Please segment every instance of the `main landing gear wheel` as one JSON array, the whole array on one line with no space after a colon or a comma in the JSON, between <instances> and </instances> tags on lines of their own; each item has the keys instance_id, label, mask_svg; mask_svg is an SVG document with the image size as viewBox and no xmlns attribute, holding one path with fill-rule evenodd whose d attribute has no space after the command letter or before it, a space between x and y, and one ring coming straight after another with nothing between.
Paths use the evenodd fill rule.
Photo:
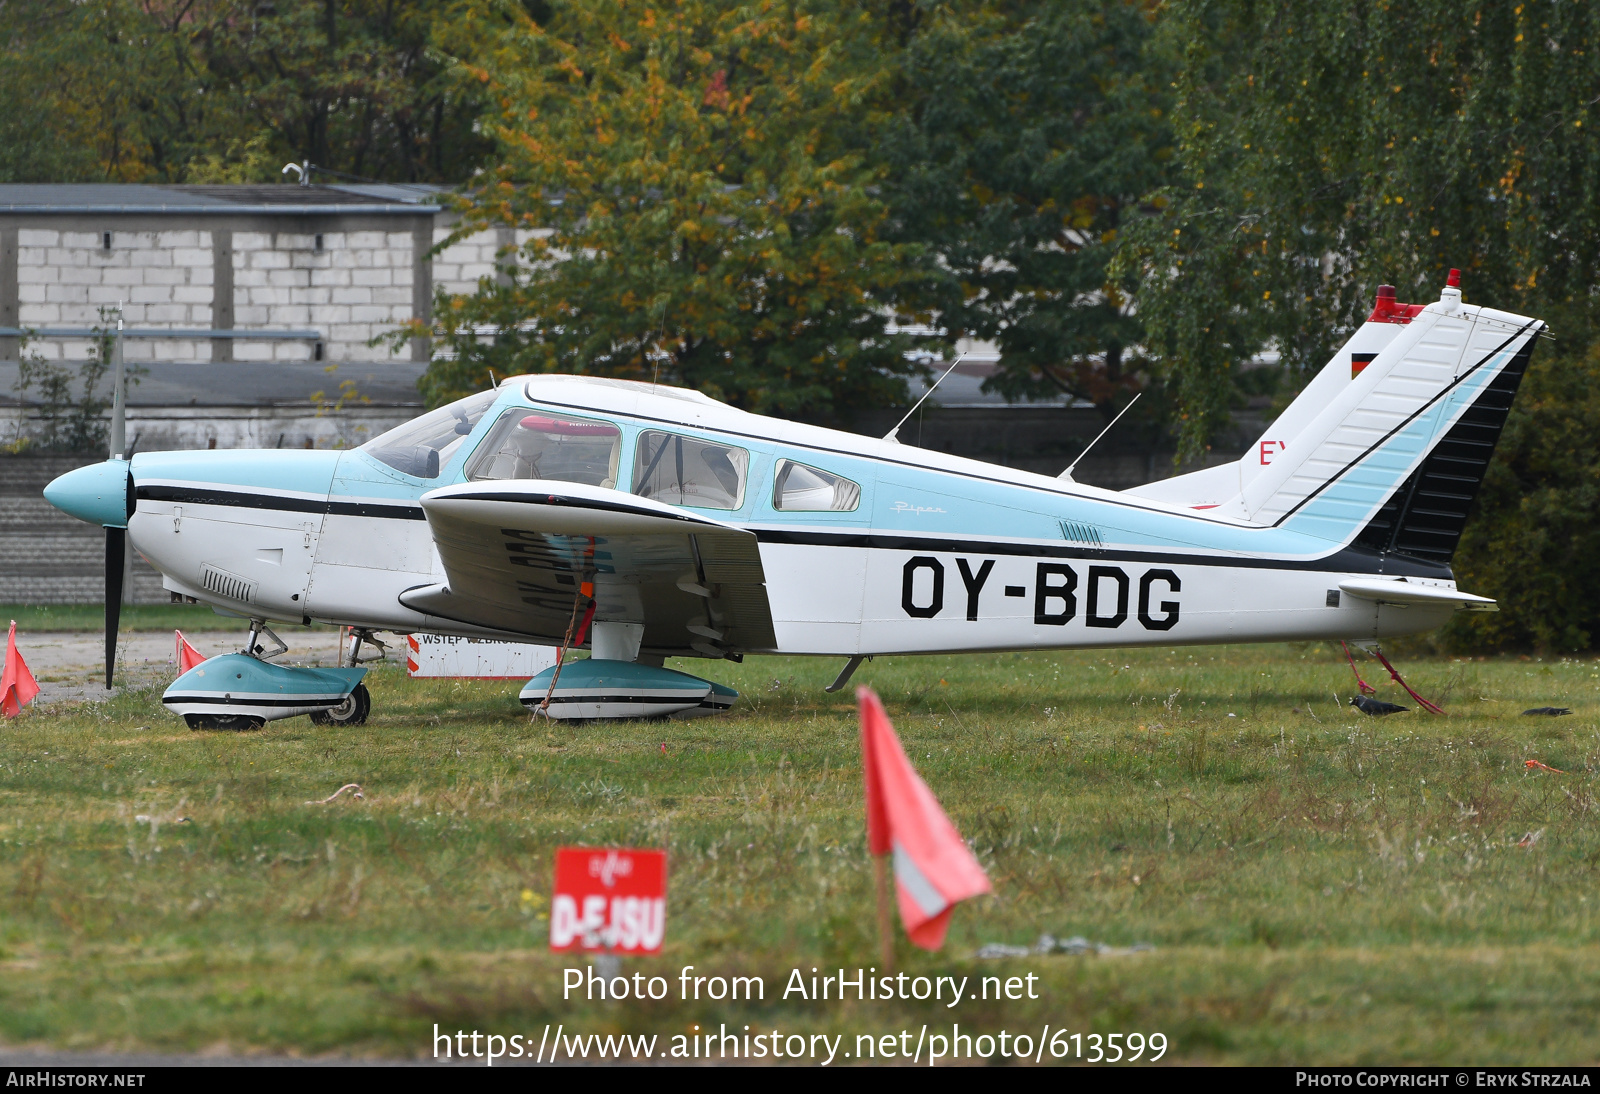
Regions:
<instances>
[{"instance_id":1,"label":"main landing gear wheel","mask_svg":"<svg viewBox=\"0 0 1600 1094\"><path fill-rule=\"evenodd\" d=\"M247 715L209 714L185 714L184 718L187 725L191 730L209 730L242 731L259 730L264 726L265 720L259 717Z\"/></svg>"},{"instance_id":2,"label":"main landing gear wheel","mask_svg":"<svg viewBox=\"0 0 1600 1094\"><path fill-rule=\"evenodd\" d=\"M366 723L371 707L370 694L363 684L357 684L346 699L340 704L322 712L310 714L312 722L319 725L358 726Z\"/></svg>"}]
</instances>

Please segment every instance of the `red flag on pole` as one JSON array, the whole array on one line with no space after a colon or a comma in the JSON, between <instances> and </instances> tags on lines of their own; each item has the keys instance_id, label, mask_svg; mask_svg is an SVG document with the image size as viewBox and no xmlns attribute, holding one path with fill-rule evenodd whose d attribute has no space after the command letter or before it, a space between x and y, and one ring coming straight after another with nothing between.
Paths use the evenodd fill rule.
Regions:
<instances>
[{"instance_id":1,"label":"red flag on pole","mask_svg":"<svg viewBox=\"0 0 1600 1094\"><path fill-rule=\"evenodd\" d=\"M15 641L16 624L13 619L10 624L4 667L0 674L0 712L7 717L19 716L22 707L32 701L39 691L34 678L17 649Z\"/></svg>"},{"instance_id":2,"label":"red flag on pole","mask_svg":"<svg viewBox=\"0 0 1600 1094\"><path fill-rule=\"evenodd\" d=\"M206 658L188 642L180 630L175 630L175 655L180 674L186 672L202 663Z\"/></svg>"},{"instance_id":3,"label":"red flag on pole","mask_svg":"<svg viewBox=\"0 0 1600 1094\"><path fill-rule=\"evenodd\" d=\"M861 719L869 849L873 855L892 854L899 910L910 941L924 949L937 950L942 946L954 904L991 890L986 874L906 756L878 696L867 686L857 689Z\"/></svg>"}]
</instances>

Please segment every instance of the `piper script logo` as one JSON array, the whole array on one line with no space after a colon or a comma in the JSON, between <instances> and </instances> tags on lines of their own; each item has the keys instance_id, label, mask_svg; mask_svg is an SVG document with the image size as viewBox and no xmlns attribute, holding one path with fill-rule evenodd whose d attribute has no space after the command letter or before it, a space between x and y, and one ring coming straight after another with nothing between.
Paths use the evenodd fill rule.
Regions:
<instances>
[{"instance_id":1,"label":"piper script logo","mask_svg":"<svg viewBox=\"0 0 1600 1094\"><path fill-rule=\"evenodd\" d=\"M550 945L552 951L604 951L637 954L659 954L664 937L666 873L666 852L658 850L562 848L557 851L554 893L551 906Z\"/></svg>"}]
</instances>

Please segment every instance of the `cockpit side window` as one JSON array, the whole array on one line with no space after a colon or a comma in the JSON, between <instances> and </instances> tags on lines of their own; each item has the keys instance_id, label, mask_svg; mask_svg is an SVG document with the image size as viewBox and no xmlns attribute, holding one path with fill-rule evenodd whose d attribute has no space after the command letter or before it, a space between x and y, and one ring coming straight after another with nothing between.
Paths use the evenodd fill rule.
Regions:
<instances>
[{"instance_id":1,"label":"cockpit side window","mask_svg":"<svg viewBox=\"0 0 1600 1094\"><path fill-rule=\"evenodd\" d=\"M574 482L615 489L620 455L621 430L610 422L564 416L526 408L513 408L503 413L467 466L468 480L542 479Z\"/></svg>"},{"instance_id":2,"label":"cockpit side window","mask_svg":"<svg viewBox=\"0 0 1600 1094\"><path fill-rule=\"evenodd\" d=\"M773 508L780 511L826 511L843 512L857 510L860 499L860 486L855 482L819 469L787 460L779 460L775 471Z\"/></svg>"},{"instance_id":3,"label":"cockpit side window","mask_svg":"<svg viewBox=\"0 0 1600 1094\"><path fill-rule=\"evenodd\" d=\"M640 435L636 450L633 493L671 505L730 510L741 509L750 455L745 450L691 437L657 431L644 431Z\"/></svg>"},{"instance_id":4,"label":"cockpit side window","mask_svg":"<svg viewBox=\"0 0 1600 1094\"><path fill-rule=\"evenodd\" d=\"M430 412L384 433L361 446L359 450L402 473L425 479L436 479L499 395L491 390L472 395Z\"/></svg>"}]
</instances>

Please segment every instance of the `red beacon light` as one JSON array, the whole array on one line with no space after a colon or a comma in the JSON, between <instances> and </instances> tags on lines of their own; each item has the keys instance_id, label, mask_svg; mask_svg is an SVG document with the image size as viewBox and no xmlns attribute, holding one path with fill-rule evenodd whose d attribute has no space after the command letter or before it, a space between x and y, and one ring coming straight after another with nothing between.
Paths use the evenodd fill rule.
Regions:
<instances>
[{"instance_id":1,"label":"red beacon light","mask_svg":"<svg viewBox=\"0 0 1600 1094\"><path fill-rule=\"evenodd\" d=\"M1460 288L1461 280L1461 271L1456 268L1451 268L1448 273L1446 285L1450 288Z\"/></svg>"},{"instance_id":2,"label":"red beacon light","mask_svg":"<svg viewBox=\"0 0 1600 1094\"><path fill-rule=\"evenodd\" d=\"M1403 324L1409 323L1411 319L1423 310L1424 305L1400 303L1396 300L1394 287L1390 285L1380 285L1377 290L1377 296L1373 310L1367 321L1372 322Z\"/></svg>"}]
</instances>

